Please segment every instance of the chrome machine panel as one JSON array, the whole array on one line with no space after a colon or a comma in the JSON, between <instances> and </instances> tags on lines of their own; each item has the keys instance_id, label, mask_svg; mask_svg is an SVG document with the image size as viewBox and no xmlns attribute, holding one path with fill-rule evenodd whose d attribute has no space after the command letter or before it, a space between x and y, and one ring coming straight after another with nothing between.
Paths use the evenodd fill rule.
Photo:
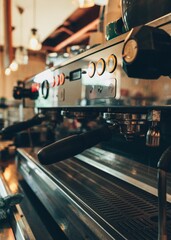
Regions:
<instances>
[{"instance_id":1,"label":"chrome machine panel","mask_svg":"<svg viewBox=\"0 0 171 240\"><path fill-rule=\"evenodd\" d=\"M161 76L154 79L148 79L132 78L128 77L122 67L123 63L123 47L125 39L129 33L126 33L100 46L91 49L74 57L73 58L54 68L45 70L26 83L26 88L31 82L33 85L33 89L37 88L39 92L39 96L35 102L35 106L39 108L54 107L78 107L93 106L97 107L100 106L115 107L122 106L126 107L145 106L166 106L170 105L171 97L171 85L169 76ZM171 16L170 14L153 22L149 25L155 27L164 29L168 34L171 30L170 22L171 20ZM164 61L170 61L169 51L168 56Z\"/></svg>"}]
</instances>

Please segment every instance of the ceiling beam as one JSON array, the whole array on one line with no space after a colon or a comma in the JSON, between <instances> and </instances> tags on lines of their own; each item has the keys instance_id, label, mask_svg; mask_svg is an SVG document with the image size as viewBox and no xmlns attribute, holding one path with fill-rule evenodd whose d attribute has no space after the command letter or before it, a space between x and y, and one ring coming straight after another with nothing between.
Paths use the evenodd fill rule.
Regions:
<instances>
[{"instance_id":1,"label":"ceiling beam","mask_svg":"<svg viewBox=\"0 0 171 240\"><path fill-rule=\"evenodd\" d=\"M4 22L4 68L10 67L9 66L12 61L13 57L12 40L12 33L11 16L11 0L3 0L3 4Z\"/></svg>"},{"instance_id":2,"label":"ceiling beam","mask_svg":"<svg viewBox=\"0 0 171 240\"><path fill-rule=\"evenodd\" d=\"M60 51L60 50L73 42L84 34L91 30L96 26L97 26L97 25L99 21L99 19L97 19L95 20L80 30L74 34L67 38L67 39L60 43L52 49L54 50L52 51Z\"/></svg>"}]
</instances>

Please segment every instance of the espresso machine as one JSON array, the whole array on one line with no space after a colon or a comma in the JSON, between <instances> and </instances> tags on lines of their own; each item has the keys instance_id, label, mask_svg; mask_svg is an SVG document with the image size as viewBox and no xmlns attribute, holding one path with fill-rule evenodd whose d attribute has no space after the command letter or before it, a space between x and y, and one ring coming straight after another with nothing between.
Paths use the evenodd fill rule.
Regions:
<instances>
[{"instance_id":1,"label":"espresso machine","mask_svg":"<svg viewBox=\"0 0 171 240\"><path fill-rule=\"evenodd\" d=\"M48 234L45 239L57 239L60 233L60 239L79 240L89 239L144 240L160 240L171 239L171 176L169 172L171 164L171 39L171 15L168 14L145 25L137 27L103 44L90 49L75 56L60 65L46 70L27 80L24 88L16 87L14 91L15 98L23 98L25 107L31 107L35 109L36 115L32 123L41 124L43 123L51 129L51 138L41 146L36 146L18 147L16 159L17 170L20 175L19 185L21 184L24 192L29 193L35 198L32 205L37 208ZM36 223L32 227L33 236L36 227Z\"/></svg>"}]
</instances>

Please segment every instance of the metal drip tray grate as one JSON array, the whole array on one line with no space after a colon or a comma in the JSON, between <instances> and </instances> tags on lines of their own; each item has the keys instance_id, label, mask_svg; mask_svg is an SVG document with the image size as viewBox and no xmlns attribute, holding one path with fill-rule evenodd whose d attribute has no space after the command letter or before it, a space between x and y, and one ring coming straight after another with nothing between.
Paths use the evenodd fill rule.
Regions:
<instances>
[{"instance_id":1,"label":"metal drip tray grate","mask_svg":"<svg viewBox=\"0 0 171 240\"><path fill-rule=\"evenodd\" d=\"M83 201L92 211L96 213L97 219L99 218L108 223L111 228L121 233L123 239L136 240L156 240L158 232L158 202L156 197L130 184L88 166L74 159L75 161L69 160L53 165L45 167L49 171L61 182ZM171 225L171 206L169 203L167 207L168 221L168 225ZM168 228L169 239L171 239L171 230Z\"/></svg>"}]
</instances>

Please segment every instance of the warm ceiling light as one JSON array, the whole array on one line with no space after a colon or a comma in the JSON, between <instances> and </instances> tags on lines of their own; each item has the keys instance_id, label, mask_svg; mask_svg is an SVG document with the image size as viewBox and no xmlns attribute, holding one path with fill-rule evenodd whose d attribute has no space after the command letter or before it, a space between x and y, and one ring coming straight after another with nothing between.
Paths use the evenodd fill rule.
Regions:
<instances>
[{"instance_id":1,"label":"warm ceiling light","mask_svg":"<svg viewBox=\"0 0 171 240\"><path fill-rule=\"evenodd\" d=\"M94 0L94 3L97 5L103 6L108 4L108 0Z\"/></svg>"},{"instance_id":2,"label":"warm ceiling light","mask_svg":"<svg viewBox=\"0 0 171 240\"><path fill-rule=\"evenodd\" d=\"M79 7L82 8L86 8L94 6L95 4L98 5L103 6L108 4L108 0L79 0Z\"/></svg>"},{"instance_id":3,"label":"warm ceiling light","mask_svg":"<svg viewBox=\"0 0 171 240\"><path fill-rule=\"evenodd\" d=\"M13 60L10 65L11 72L12 71L17 71L18 69L18 64L16 60Z\"/></svg>"},{"instance_id":4,"label":"warm ceiling light","mask_svg":"<svg viewBox=\"0 0 171 240\"><path fill-rule=\"evenodd\" d=\"M29 41L29 49L32 50L36 51L40 50L42 46L39 40L38 34L37 33L37 29L33 28L34 29L31 29L32 34L31 32L31 37Z\"/></svg>"},{"instance_id":5,"label":"warm ceiling light","mask_svg":"<svg viewBox=\"0 0 171 240\"><path fill-rule=\"evenodd\" d=\"M24 65L28 64L28 56L27 49L21 46L17 48L16 47L15 55L15 59L18 64Z\"/></svg>"},{"instance_id":6,"label":"warm ceiling light","mask_svg":"<svg viewBox=\"0 0 171 240\"><path fill-rule=\"evenodd\" d=\"M82 8L86 8L91 7L95 5L94 0L79 0L79 7Z\"/></svg>"},{"instance_id":7,"label":"warm ceiling light","mask_svg":"<svg viewBox=\"0 0 171 240\"><path fill-rule=\"evenodd\" d=\"M5 75L8 76L10 75L11 71L11 69L9 67L5 69Z\"/></svg>"},{"instance_id":8,"label":"warm ceiling light","mask_svg":"<svg viewBox=\"0 0 171 240\"><path fill-rule=\"evenodd\" d=\"M40 43L39 38L37 31L37 30L34 26L34 28L31 29L31 36L29 41L29 45L28 47L29 49L34 51L38 51L42 48L42 44ZM35 25L36 19L36 0L33 0L33 25L35 26L36 24Z\"/></svg>"}]
</instances>

